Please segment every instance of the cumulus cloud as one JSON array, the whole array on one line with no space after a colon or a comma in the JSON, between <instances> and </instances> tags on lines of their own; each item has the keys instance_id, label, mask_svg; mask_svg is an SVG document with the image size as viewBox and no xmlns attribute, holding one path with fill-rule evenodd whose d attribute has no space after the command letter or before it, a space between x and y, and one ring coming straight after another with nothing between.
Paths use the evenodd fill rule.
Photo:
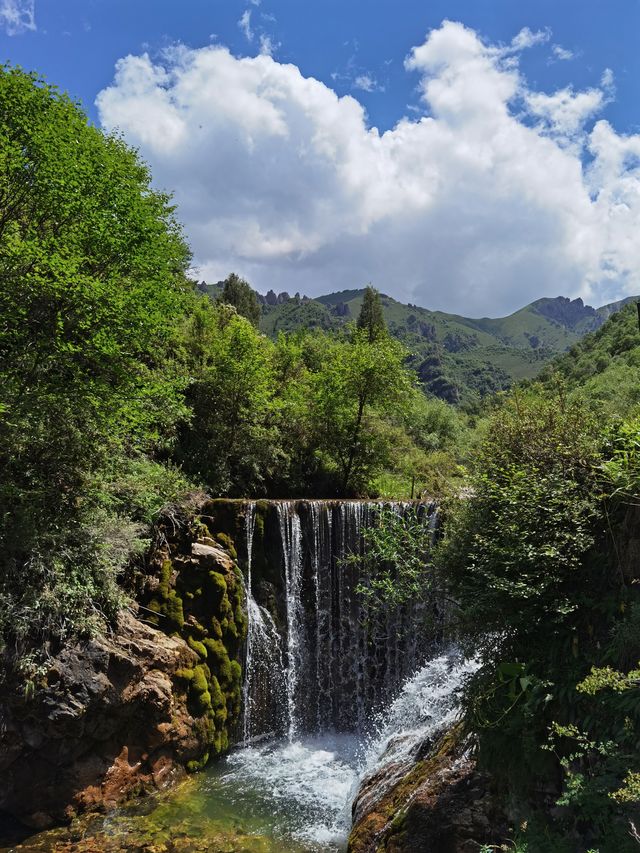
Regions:
<instances>
[{"instance_id":1,"label":"cumulus cloud","mask_svg":"<svg viewBox=\"0 0 640 853\"><path fill-rule=\"evenodd\" d=\"M352 96L339 97L330 87L265 54L238 59L221 45L195 49L175 47L158 62L145 55L120 59L113 83L96 100L104 127L120 129L150 163L157 184L173 191L202 276L214 281L235 270L261 289L300 291L312 295L371 282L380 289L408 302L474 315L508 312L539 296L563 294L599 303L640 291L640 136L619 134L597 114L611 95L612 77L607 73L600 86L583 91L538 92L529 88L518 67L517 51L543 40L541 35L523 30L509 46L491 45L460 23L445 22L412 50L405 62L407 73L417 76L424 115L402 119L384 134L369 125L364 107Z\"/></svg>"},{"instance_id":2,"label":"cumulus cloud","mask_svg":"<svg viewBox=\"0 0 640 853\"><path fill-rule=\"evenodd\" d=\"M36 29L35 18L35 0L0 0L0 27L4 28L7 34L11 36L23 33L27 31L33 31Z\"/></svg>"}]
</instances>

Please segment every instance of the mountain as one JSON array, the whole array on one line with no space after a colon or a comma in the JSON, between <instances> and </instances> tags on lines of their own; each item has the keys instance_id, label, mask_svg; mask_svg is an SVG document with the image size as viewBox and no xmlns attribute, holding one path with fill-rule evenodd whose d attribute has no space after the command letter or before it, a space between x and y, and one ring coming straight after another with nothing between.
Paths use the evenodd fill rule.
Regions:
<instances>
[{"instance_id":1,"label":"mountain","mask_svg":"<svg viewBox=\"0 0 640 853\"><path fill-rule=\"evenodd\" d=\"M472 407L485 395L508 388L515 381L535 377L550 360L567 350L586 334L600 328L607 319L636 297L609 304L597 309L566 297L542 298L505 317L475 319L401 303L386 294L380 296L389 331L408 348L410 365L415 369L426 391L452 403ZM275 338L279 332L291 333L303 328L338 332L357 318L365 289L354 289L330 293L313 299L295 294L269 292L266 296L258 294L262 307L261 330ZM198 287L215 299L221 291L223 283L203 284Z\"/></svg>"},{"instance_id":2,"label":"mountain","mask_svg":"<svg viewBox=\"0 0 640 853\"><path fill-rule=\"evenodd\" d=\"M550 381L552 374L561 374L570 392L580 394L609 413L624 416L637 409L640 402L639 370L640 366L640 332L637 305L627 304L632 300L623 300L624 304L613 303L614 310L598 330L586 335L572 346L568 351L556 357L544 370L541 375L542 381ZM613 306L603 306L601 317Z\"/></svg>"},{"instance_id":3,"label":"mountain","mask_svg":"<svg viewBox=\"0 0 640 853\"><path fill-rule=\"evenodd\" d=\"M619 310L629 299L594 309L579 299L571 300L565 297L540 299L506 317L474 319L424 308L411 304L405 305L386 295L380 294L389 331L405 344L411 354L410 363L416 370L427 391L450 402L469 406L485 395L508 387L515 381L536 376L547 362L559 353L564 352L584 335L599 328L609 316ZM276 304L263 303L261 327L266 334L274 337L280 331L291 332L303 327L337 331L359 315L364 289L332 293L313 299L283 294Z\"/></svg>"}]
</instances>

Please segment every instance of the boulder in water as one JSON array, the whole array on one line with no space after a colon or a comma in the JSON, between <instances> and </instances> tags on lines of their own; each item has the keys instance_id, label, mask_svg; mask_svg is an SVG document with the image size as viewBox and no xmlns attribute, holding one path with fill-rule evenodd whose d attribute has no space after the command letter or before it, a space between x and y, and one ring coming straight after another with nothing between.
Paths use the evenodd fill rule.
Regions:
<instances>
[{"instance_id":1,"label":"boulder in water","mask_svg":"<svg viewBox=\"0 0 640 853\"><path fill-rule=\"evenodd\" d=\"M438 739L430 751L398 777L396 764L389 764L365 781L353 805L355 821L349 840L348 853L471 853L484 844L499 844L508 837L507 821L491 794L489 776L478 771L457 726ZM391 784L384 778L386 773L392 774ZM384 791L381 797L376 796L376 788Z\"/></svg>"}]
</instances>

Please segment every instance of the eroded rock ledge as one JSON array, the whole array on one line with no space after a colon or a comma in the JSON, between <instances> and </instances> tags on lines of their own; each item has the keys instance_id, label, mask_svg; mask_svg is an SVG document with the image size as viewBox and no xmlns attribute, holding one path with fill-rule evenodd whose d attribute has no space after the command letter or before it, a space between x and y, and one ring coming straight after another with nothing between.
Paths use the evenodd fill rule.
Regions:
<instances>
[{"instance_id":1,"label":"eroded rock ledge","mask_svg":"<svg viewBox=\"0 0 640 853\"><path fill-rule=\"evenodd\" d=\"M25 697L22 685L4 686L0 692L0 810L35 828L43 828L66 820L83 811L109 809L148 790L161 789L225 751L237 733L241 709L241 652L247 629L243 589L232 541L210 529L195 515L178 525L173 518L161 526L147 566L137 579L139 602L121 614L111 633L66 646L54 658L32 698Z\"/></svg>"}]
</instances>

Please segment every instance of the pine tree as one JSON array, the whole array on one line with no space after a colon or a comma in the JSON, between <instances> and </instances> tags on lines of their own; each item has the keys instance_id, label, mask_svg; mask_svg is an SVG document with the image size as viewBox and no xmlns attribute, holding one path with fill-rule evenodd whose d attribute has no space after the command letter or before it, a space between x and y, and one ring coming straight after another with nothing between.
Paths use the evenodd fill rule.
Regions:
<instances>
[{"instance_id":1,"label":"pine tree","mask_svg":"<svg viewBox=\"0 0 640 853\"><path fill-rule=\"evenodd\" d=\"M372 343L387 334L387 329L383 313L379 292L370 285L365 289L363 301L357 321L357 329L366 331L369 343Z\"/></svg>"}]
</instances>

